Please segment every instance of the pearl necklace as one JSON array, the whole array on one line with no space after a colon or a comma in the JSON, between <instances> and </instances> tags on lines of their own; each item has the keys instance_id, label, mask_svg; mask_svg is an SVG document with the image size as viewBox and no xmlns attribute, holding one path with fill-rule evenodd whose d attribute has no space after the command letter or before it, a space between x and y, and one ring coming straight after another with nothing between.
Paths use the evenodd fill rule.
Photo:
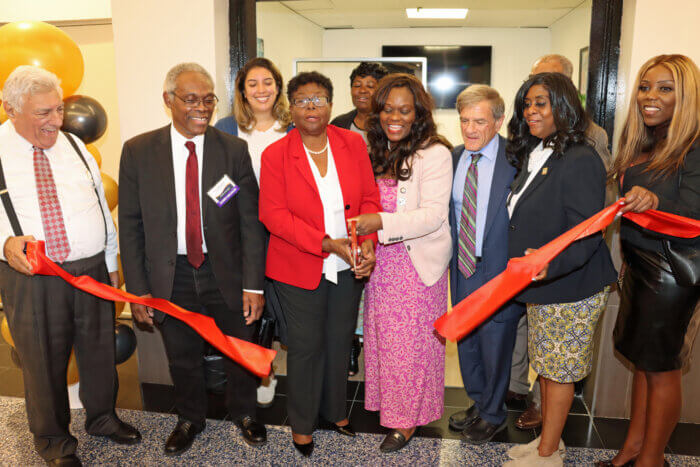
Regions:
<instances>
[{"instance_id":1,"label":"pearl necklace","mask_svg":"<svg viewBox=\"0 0 700 467\"><path fill-rule=\"evenodd\" d=\"M328 138L327 141L323 149L319 151L313 151L311 150L302 143L305 150L309 153L315 155L319 155L323 153L328 149L329 143Z\"/></svg>"}]
</instances>

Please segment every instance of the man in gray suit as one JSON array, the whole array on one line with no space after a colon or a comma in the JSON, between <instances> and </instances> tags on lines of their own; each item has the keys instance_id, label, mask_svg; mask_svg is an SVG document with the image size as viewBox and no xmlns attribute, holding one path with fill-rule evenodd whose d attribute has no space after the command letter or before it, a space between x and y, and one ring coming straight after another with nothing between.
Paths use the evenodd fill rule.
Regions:
<instances>
[{"instance_id":1,"label":"man in gray suit","mask_svg":"<svg viewBox=\"0 0 700 467\"><path fill-rule=\"evenodd\" d=\"M518 324L517 336L513 353L510 384L507 399L526 399L530 385L528 380L529 362L527 351L527 317L523 316ZM549 72L562 74L571 79L573 74L573 66L570 60L560 54L549 54L541 57L534 62L530 75ZM586 133L594 150L600 157L606 169L610 167L612 160L612 156L608 148L608 136L604 129L591 120ZM516 427L522 429L530 429L540 427L542 420L540 409L540 398L539 385L535 384L532 393L532 399L527 409L515 422ZM606 195L606 205L614 200L614 190L609 186Z\"/></svg>"},{"instance_id":2,"label":"man in gray suit","mask_svg":"<svg viewBox=\"0 0 700 467\"><path fill-rule=\"evenodd\" d=\"M121 157L120 180L119 233L126 287L131 293L167 299L186 309L212 317L224 334L250 341L254 340L256 319L262 314L265 247L265 232L258 218L258 187L245 141L208 126L217 102L211 77L200 65L184 62L172 68L167 74L163 99L172 114L172 124L135 137L125 143ZM204 429L207 405L203 364L204 341L197 333L178 319L132 304L134 319L146 325L157 323L163 337L176 395L175 405L180 419L165 445L165 455L177 455L189 449L196 435ZM257 378L226 357L223 364L228 378L226 399L229 415L241 430L245 441L253 446L266 442L265 426L255 421Z\"/></svg>"}]
</instances>

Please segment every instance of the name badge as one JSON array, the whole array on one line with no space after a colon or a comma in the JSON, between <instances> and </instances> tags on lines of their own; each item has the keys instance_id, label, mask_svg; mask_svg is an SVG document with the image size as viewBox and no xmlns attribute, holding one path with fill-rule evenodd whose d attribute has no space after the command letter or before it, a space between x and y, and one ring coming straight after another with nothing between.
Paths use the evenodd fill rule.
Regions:
<instances>
[{"instance_id":1,"label":"name badge","mask_svg":"<svg viewBox=\"0 0 700 467\"><path fill-rule=\"evenodd\" d=\"M224 175L207 193L210 198L220 207L224 205L239 191L240 187L235 184L227 175Z\"/></svg>"}]
</instances>

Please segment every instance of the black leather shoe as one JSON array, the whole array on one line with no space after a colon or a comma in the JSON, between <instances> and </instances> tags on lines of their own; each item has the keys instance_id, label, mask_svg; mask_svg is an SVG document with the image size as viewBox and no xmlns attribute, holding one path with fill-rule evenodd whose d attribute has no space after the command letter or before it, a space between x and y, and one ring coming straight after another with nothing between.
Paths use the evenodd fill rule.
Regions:
<instances>
[{"instance_id":1,"label":"black leather shoe","mask_svg":"<svg viewBox=\"0 0 700 467\"><path fill-rule=\"evenodd\" d=\"M356 375L359 371L359 358L361 351L362 345L359 340L358 336L355 336L352 343L351 348L348 375L352 376Z\"/></svg>"},{"instance_id":2,"label":"black leather shoe","mask_svg":"<svg viewBox=\"0 0 700 467\"><path fill-rule=\"evenodd\" d=\"M242 436L245 442L252 446L259 446L263 444L267 441L266 430L265 426L255 420L250 416L243 416L233 421L241 431Z\"/></svg>"},{"instance_id":3,"label":"black leather shoe","mask_svg":"<svg viewBox=\"0 0 700 467\"><path fill-rule=\"evenodd\" d=\"M462 436L467 443L477 445L485 443L489 441L499 432L506 428L507 424L507 420L499 425L495 425L488 422L479 417L463 431Z\"/></svg>"},{"instance_id":4,"label":"black leather shoe","mask_svg":"<svg viewBox=\"0 0 700 467\"><path fill-rule=\"evenodd\" d=\"M51 466L72 467L78 467L82 466L81 462L77 456L73 454L69 455L47 461L47 465Z\"/></svg>"},{"instance_id":5,"label":"black leather shoe","mask_svg":"<svg viewBox=\"0 0 700 467\"><path fill-rule=\"evenodd\" d=\"M455 413L449 417L449 428L455 431L461 432L467 427L476 421L478 417L478 410L476 406L472 405L469 409Z\"/></svg>"},{"instance_id":6,"label":"black leather shoe","mask_svg":"<svg viewBox=\"0 0 700 467\"><path fill-rule=\"evenodd\" d=\"M348 423L344 426L340 426L334 423L331 423L332 427L332 431L333 430L343 435L351 437L355 437L356 433L350 423Z\"/></svg>"},{"instance_id":7,"label":"black leather shoe","mask_svg":"<svg viewBox=\"0 0 700 467\"><path fill-rule=\"evenodd\" d=\"M314 448L314 444L313 439L311 442L303 444L299 444L293 441L294 447L305 457L310 457L312 453Z\"/></svg>"},{"instance_id":8,"label":"black leather shoe","mask_svg":"<svg viewBox=\"0 0 700 467\"><path fill-rule=\"evenodd\" d=\"M126 445L131 445L136 444L140 442L142 438L140 432L134 427L121 421L120 420L118 429L113 433L105 437L116 443Z\"/></svg>"},{"instance_id":9,"label":"black leather shoe","mask_svg":"<svg viewBox=\"0 0 700 467\"><path fill-rule=\"evenodd\" d=\"M418 429L417 426L414 432L407 440L402 433L395 429L390 431L386 436L382 442L380 446L380 450L385 453L395 452L401 449L408 444L408 443L415 435Z\"/></svg>"},{"instance_id":10,"label":"black leather shoe","mask_svg":"<svg viewBox=\"0 0 700 467\"><path fill-rule=\"evenodd\" d=\"M164 452L166 456L174 456L179 455L188 450L191 446L197 434L201 432L204 427L200 428L195 427L190 421L180 420L173 431L168 438L166 442Z\"/></svg>"}]
</instances>

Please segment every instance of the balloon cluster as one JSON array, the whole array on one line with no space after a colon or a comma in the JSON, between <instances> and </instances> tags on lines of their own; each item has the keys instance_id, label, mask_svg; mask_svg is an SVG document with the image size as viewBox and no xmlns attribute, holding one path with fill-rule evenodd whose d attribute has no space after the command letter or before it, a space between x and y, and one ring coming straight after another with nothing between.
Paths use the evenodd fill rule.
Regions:
<instances>
[{"instance_id":1,"label":"balloon cluster","mask_svg":"<svg viewBox=\"0 0 700 467\"><path fill-rule=\"evenodd\" d=\"M84 61L79 47L65 32L50 24L38 21L20 21L6 24L0 28L0 49L2 56L0 63L0 89L14 68L23 65L37 66L52 72L60 79L64 97L64 117L62 129L76 135L87 145L87 149L96 160L98 167L101 167L102 157L97 147L93 143L106 133L107 126L107 114L101 104L92 97L74 94L81 84L84 72ZM130 327L118 323L115 329L115 337L118 363L125 361L132 355L135 348L135 337ZM118 185L113 178L102 172L101 176L109 209L113 210L118 205ZM7 322L7 318L3 318L0 329L2 335L12 348L14 362L20 365ZM67 377L70 383L77 381L77 370L74 357L72 353ZM124 302L115 302L116 319L124 309ZM7 119L3 106L0 105L0 124ZM124 284L120 259L119 262L120 286Z\"/></svg>"}]
</instances>

